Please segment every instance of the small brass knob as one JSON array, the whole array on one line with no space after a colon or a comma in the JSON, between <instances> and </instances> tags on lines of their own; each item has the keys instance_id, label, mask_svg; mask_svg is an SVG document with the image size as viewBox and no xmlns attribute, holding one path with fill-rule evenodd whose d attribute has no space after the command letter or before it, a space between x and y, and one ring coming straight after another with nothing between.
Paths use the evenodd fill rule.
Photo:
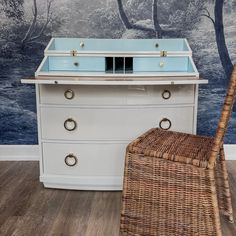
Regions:
<instances>
[{"instance_id":1,"label":"small brass knob","mask_svg":"<svg viewBox=\"0 0 236 236\"><path fill-rule=\"evenodd\" d=\"M74 94L75 95L73 90L69 89L65 91L64 94L65 98L70 100L74 98Z\"/></svg>"},{"instance_id":2,"label":"small brass knob","mask_svg":"<svg viewBox=\"0 0 236 236\"><path fill-rule=\"evenodd\" d=\"M74 62L74 66L78 67L79 66L79 62Z\"/></svg>"},{"instance_id":3,"label":"small brass knob","mask_svg":"<svg viewBox=\"0 0 236 236\"><path fill-rule=\"evenodd\" d=\"M82 49L85 45L84 42L80 42L80 46Z\"/></svg>"},{"instance_id":4,"label":"small brass knob","mask_svg":"<svg viewBox=\"0 0 236 236\"><path fill-rule=\"evenodd\" d=\"M159 65L161 68L164 67L164 62L160 62Z\"/></svg>"},{"instance_id":5,"label":"small brass knob","mask_svg":"<svg viewBox=\"0 0 236 236\"><path fill-rule=\"evenodd\" d=\"M159 127L164 130L169 130L170 129L172 125L171 121L167 118L163 118L159 123Z\"/></svg>"},{"instance_id":6,"label":"small brass knob","mask_svg":"<svg viewBox=\"0 0 236 236\"><path fill-rule=\"evenodd\" d=\"M77 157L73 154L69 154L65 157L65 161L64 159L66 165L72 167L76 165L78 161Z\"/></svg>"},{"instance_id":7,"label":"small brass knob","mask_svg":"<svg viewBox=\"0 0 236 236\"><path fill-rule=\"evenodd\" d=\"M64 128L68 131L72 131L76 129L77 125L77 124L75 120L71 118L67 118L69 119L65 120L64 124Z\"/></svg>"},{"instance_id":8,"label":"small brass knob","mask_svg":"<svg viewBox=\"0 0 236 236\"><path fill-rule=\"evenodd\" d=\"M170 98L171 96L171 92L168 90L164 90L162 93L162 98L166 100Z\"/></svg>"}]
</instances>

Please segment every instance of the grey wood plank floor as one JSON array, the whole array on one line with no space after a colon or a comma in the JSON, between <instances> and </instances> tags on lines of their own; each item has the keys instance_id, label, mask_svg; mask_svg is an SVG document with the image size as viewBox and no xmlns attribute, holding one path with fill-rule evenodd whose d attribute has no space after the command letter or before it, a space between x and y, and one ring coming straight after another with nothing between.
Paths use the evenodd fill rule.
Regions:
<instances>
[{"instance_id":1,"label":"grey wood plank floor","mask_svg":"<svg viewBox=\"0 0 236 236\"><path fill-rule=\"evenodd\" d=\"M119 225L121 196L121 192L105 192L83 191L76 191L48 189L43 188L42 184L38 180L39 173L38 168L38 162L0 162L0 236L6 236L10 235L21 236L42 236L46 235L65 236L119 236ZM233 198L233 206L236 215L236 161L228 161L228 167ZM222 219L223 231L223 236L236 236L236 224L231 224Z\"/></svg>"}]
</instances>

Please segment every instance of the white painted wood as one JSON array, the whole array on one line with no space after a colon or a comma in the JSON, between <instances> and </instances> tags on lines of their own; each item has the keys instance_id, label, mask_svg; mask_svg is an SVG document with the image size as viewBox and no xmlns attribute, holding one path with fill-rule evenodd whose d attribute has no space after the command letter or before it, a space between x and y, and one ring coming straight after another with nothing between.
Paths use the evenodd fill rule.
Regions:
<instances>
[{"instance_id":1,"label":"white painted wood","mask_svg":"<svg viewBox=\"0 0 236 236\"><path fill-rule=\"evenodd\" d=\"M22 83L31 84L51 84L58 85L56 84L67 85L99 85L97 86L104 85L178 85L199 84L207 84L209 80L199 79L190 79L182 77L179 79L171 78L173 79L161 79L155 80L156 76L152 76L149 78L141 76L139 77L143 79L144 80L138 80L138 78L136 78L128 79L128 76L122 78L122 77L114 79L111 79L111 76L107 76L102 77L98 76L95 76L85 77L90 75L86 74L85 73L84 78L80 77L71 78L65 77L60 78L58 77L41 77L30 79L22 79L21 81ZM98 78L104 78L101 80ZM107 80L103 80L106 78L107 77Z\"/></svg>"},{"instance_id":2,"label":"white painted wood","mask_svg":"<svg viewBox=\"0 0 236 236\"><path fill-rule=\"evenodd\" d=\"M224 147L226 160L236 160L236 144L224 144Z\"/></svg>"},{"instance_id":3,"label":"white painted wood","mask_svg":"<svg viewBox=\"0 0 236 236\"><path fill-rule=\"evenodd\" d=\"M36 101L37 117L37 123L38 137L39 145L38 143L39 148L38 153L39 151L39 165L40 175L42 175L44 171L43 163L42 156L43 158L42 151L42 147L41 138L42 140L41 131L41 121L40 104L40 94L39 85L36 85Z\"/></svg>"},{"instance_id":4,"label":"white painted wood","mask_svg":"<svg viewBox=\"0 0 236 236\"><path fill-rule=\"evenodd\" d=\"M186 38L183 42L190 56L189 67L185 70L191 72L142 72L127 74L112 74L101 72L48 71L47 55L35 73L36 78L22 80L23 83L36 84L37 96L38 124L39 134L40 178L45 187L87 190L121 190L123 174L125 150L127 144L152 127L158 127L161 120L166 117L172 122L171 130L192 133L196 133L198 88L198 84L206 84L207 80L199 79L199 74L190 55L192 53ZM159 57L161 52L151 51L123 50L126 52L114 51L99 51L85 51L86 47L75 56L98 56L144 57ZM72 168L65 165L65 156L73 152L78 158L78 164ZM44 54L58 56L69 55L71 51L49 50L50 45L54 42L52 38ZM77 126L74 131L67 131L64 127L64 122L69 118L73 118L76 122ZM73 99L65 99L64 92L68 89L72 89L75 95ZM172 96L168 99L162 99L163 90L169 90ZM168 52L168 56L175 55L179 57L184 56L183 52ZM167 120L162 126L168 126ZM74 161L73 157L66 160Z\"/></svg>"},{"instance_id":5,"label":"white painted wood","mask_svg":"<svg viewBox=\"0 0 236 236\"><path fill-rule=\"evenodd\" d=\"M92 56L111 57L134 57L132 56L139 57L147 56L150 57L161 57L160 55L160 51L153 52L149 51L135 52L129 51L123 52L121 51L109 52L91 51L93 52L88 51L84 51L82 52L78 52L78 55L75 55L75 57ZM63 51L59 50L55 52L49 51L48 51L43 54L46 56L67 56L71 55L71 51ZM177 57L188 56L192 55L192 52L187 53L179 51L171 52L170 50L167 54L169 55L167 56L173 56Z\"/></svg>"},{"instance_id":6,"label":"white painted wood","mask_svg":"<svg viewBox=\"0 0 236 236\"><path fill-rule=\"evenodd\" d=\"M198 73L198 77L199 75L199 74L195 64L192 57L189 57L189 61L191 62L191 66L192 66L194 71Z\"/></svg>"},{"instance_id":7,"label":"white painted wood","mask_svg":"<svg viewBox=\"0 0 236 236\"><path fill-rule=\"evenodd\" d=\"M49 50L49 49L51 45L55 39L56 38L52 37L49 42L46 48L45 47L44 54L46 55Z\"/></svg>"},{"instance_id":8,"label":"white painted wood","mask_svg":"<svg viewBox=\"0 0 236 236\"><path fill-rule=\"evenodd\" d=\"M189 44L187 39L185 38L184 40L188 49L188 52L189 50L191 57L192 55L192 51Z\"/></svg>"},{"instance_id":9,"label":"white painted wood","mask_svg":"<svg viewBox=\"0 0 236 236\"><path fill-rule=\"evenodd\" d=\"M71 106L69 105L85 106L92 105L96 106L107 105L115 105L113 106L122 105L151 105L158 104L162 105L179 104L192 104L195 102L194 95L194 85L178 85L174 86L172 85L150 86L137 85L131 86L93 86L57 85L59 86L51 85L40 85L40 92L41 96L40 101L41 104L49 104L56 105L61 104ZM66 99L65 92L69 90L73 92L74 96L72 99ZM164 91L170 91L170 98L166 99L163 98L162 95Z\"/></svg>"},{"instance_id":10,"label":"white painted wood","mask_svg":"<svg viewBox=\"0 0 236 236\"><path fill-rule=\"evenodd\" d=\"M96 73L98 77L99 75L105 78L108 77L116 78L117 76L125 78L140 77L142 78L150 76L151 77L174 77L172 78L179 77L190 77L197 78L199 77L199 73L195 72L137 72L134 74L127 74L123 73L117 74L113 74L102 72L81 72L61 71L57 71L43 72L39 70L38 69L35 73L35 77L53 76L56 77L93 77L95 74Z\"/></svg>"},{"instance_id":11,"label":"white painted wood","mask_svg":"<svg viewBox=\"0 0 236 236\"><path fill-rule=\"evenodd\" d=\"M43 182L45 187L48 188L66 189L81 190L88 190L107 191L118 191L122 190L123 186L123 175L121 176L77 176L55 175L42 175L44 176L40 176L40 181Z\"/></svg>"},{"instance_id":12,"label":"white painted wood","mask_svg":"<svg viewBox=\"0 0 236 236\"><path fill-rule=\"evenodd\" d=\"M39 159L39 149L38 145L0 145L0 161L38 161Z\"/></svg>"},{"instance_id":13,"label":"white painted wood","mask_svg":"<svg viewBox=\"0 0 236 236\"><path fill-rule=\"evenodd\" d=\"M71 144L67 143L62 144L50 143L43 143L43 154L44 170L44 174L54 175L87 176L123 176L124 166L125 149L128 143L124 144L112 144L108 143L98 144ZM66 155L73 154L77 158L78 162L75 166L70 166L66 165L65 161Z\"/></svg>"},{"instance_id":14,"label":"white painted wood","mask_svg":"<svg viewBox=\"0 0 236 236\"><path fill-rule=\"evenodd\" d=\"M44 57L42 61L38 67L35 73L36 74L41 71L44 65L47 60L47 57Z\"/></svg>"},{"instance_id":15,"label":"white painted wood","mask_svg":"<svg viewBox=\"0 0 236 236\"><path fill-rule=\"evenodd\" d=\"M126 104L129 105L161 105L163 106L185 104L193 104L194 102L194 85L174 85L146 86L138 85L136 86L128 86L127 93ZM166 94L166 93L170 93L170 97L165 99L162 97L167 95Z\"/></svg>"},{"instance_id":16,"label":"white painted wood","mask_svg":"<svg viewBox=\"0 0 236 236\"><path fill-rule=\"evenodd\" d=\"M151 107L149 106L141 107L111 108L86 108L50 107L41 107L41 114L42 136L43 139L74 140L131 140L142 134L144 132L153 127L159 127L160 121L164 118L168 119L172 122L171 130L192 133L193 131L193 106L179 106L175 105L170 107ZM77 124L77 128L75 130L71 131L66 130L64 126L64 122L71 117ZM70 121L68 125L73 125Z\"/></svg>"}]
</instances>

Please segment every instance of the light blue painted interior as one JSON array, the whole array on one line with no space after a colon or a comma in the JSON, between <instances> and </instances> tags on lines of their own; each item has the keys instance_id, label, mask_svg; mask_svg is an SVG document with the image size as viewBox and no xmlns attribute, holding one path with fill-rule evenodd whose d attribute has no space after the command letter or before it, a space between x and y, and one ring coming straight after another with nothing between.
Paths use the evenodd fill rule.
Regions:
<instances>
[{"instance_id":1,"label":"light blue painted interior","mask_svg":"<svg viewBox=\"0 0 236 236\"><path fill-rule=\"evenodd\" d=\"M191 60L189 58L188 63L188 72L194 72L194 66Z\"/></svg>"},{"instance_id":2,"label":"light blue painted interior","mask_svg":"<svg viewBox=\"0 0 236 236\"><path fill-rule=\"evenodd\" d=\"M103 57L81 57L63 56L59 56L53 57L55 56L50 56L48 57L49 67L49 71L99 71L105 71L105 58Z\"/></svg>"},{"instance_id":3,"label":"light blue painted interior","mask_svg":"<svg viewBox=\"0 0 236 236\"><path fill-rule=\"evenodd\" d=\"M50 45L49 50L56 50L55 41L54 39L53 39Z\"/></svg>"},{"instance_id":4,"label":"light blue painted interior","mask_svg":"<svg viewBox=\"0 0 236 236\"><path fill-rule=\"evenodd\" d=\"M45 72L49 71L49 59L47 58L42 65L41 70L41 71L45 71Z\"/></svg>"},{"instance_id":5,"label":"light blue painted interior","mask_svg":"<svg viewBox=\"0 0 236 236\"><path fill-rule=\"evenodd\" d=\"M83 57L61 56L48 56L46 60L42 62L42 66L40 72L48 72L48 73L56 71L67 72L85 72L83 71L92 72L105 72L105 57ZM194 69L192 62L188 57L133 57L133 73L146 72L181 72L198 73ZM78 63L78 65L75 64Z\"/></svg>"},{"instance_id":6,"label":"light blue painted interior","mask_svg":"<svg viewBox=\"0 0 236 236\"><path fill-rule=\"evenodd\" d=\"M191 63L188 57L153 57L149 58L141 57L135 57L133 62L133 66L134 72L147 71L153 71L172 72L194 72L193 69L193 65L189 66Z\"/></svg>"},{"instance_id":7,"label":"light blue painted interior","mask_svg":"<svg viewBox=\"0 0 236 236\"><path fill-rule=\"evenodd\" d=\"M56 51L54 50L63 51L77 50L80 51L88 51L92 50L99 51L154 51L152 50L161 51L163 50L168 51L179 51L188 52L189 50L184 39L117 39L115 45L113 39L92 39L70 38L55 38L49 48L50 51ZM84 42L84 47L80 47L80 42ZM154 46L158 43L158 47Z\"/></svg>"}]
</instances>

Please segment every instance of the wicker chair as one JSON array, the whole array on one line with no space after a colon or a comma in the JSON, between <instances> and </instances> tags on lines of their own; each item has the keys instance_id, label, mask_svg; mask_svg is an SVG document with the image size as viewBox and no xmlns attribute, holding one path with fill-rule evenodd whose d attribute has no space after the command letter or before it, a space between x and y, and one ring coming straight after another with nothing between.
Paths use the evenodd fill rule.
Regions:
<instances>
[{"instance_id":1,"label":"wicker chair","mask_svg":"<svg viewBox=\"0 0 236 236\"><path fill-rule=\"evenodd\" d=\"M126 155L121 218L120 234L124 236L215 236L221 236L220 212L227 217L229 221L233 222L233 214L223 144L223 139L232 109L236 91L236 64L235 64L221 116L216 133L216 137L207 137L163 130L156 128L150 130L138 138L128 145Z\"/></svg>"}]
</instances>

